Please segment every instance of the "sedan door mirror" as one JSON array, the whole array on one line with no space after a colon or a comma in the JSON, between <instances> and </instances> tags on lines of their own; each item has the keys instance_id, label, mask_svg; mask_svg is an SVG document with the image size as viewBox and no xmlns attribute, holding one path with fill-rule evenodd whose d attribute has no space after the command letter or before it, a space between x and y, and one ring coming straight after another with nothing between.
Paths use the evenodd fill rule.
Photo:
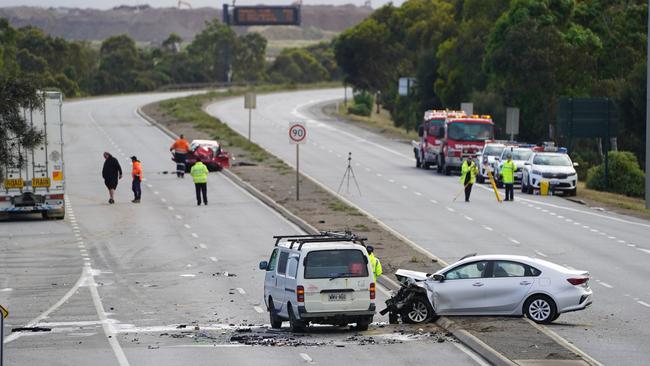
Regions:
<instances>
[{"instance_id":1,"label":"sedan door mirror","mask_svg":"<svg viewBox=\"0 0 650 366\"><path fill-rule=\"evenodd\" d=\"M525 162L524 165L529 166L532 164L529 162Z\"/></svg>"},{"instance_id":2,"label":"sedan door mirror","mask_svg":"<svg viewBox=\"0 0 650 366\"><path fill-rule=\"evenodd\" d=\"M433 280L437 281L442 282L445 280L445 276L442 274L434 274L433 276Z\"/></svg>"},{"instance_id":3,"label":"sedan door mirror","mask_svg":"<svg viewBox=\"0 0 650 366\"><path fill-rule=\"evenodd\" d=\"M268 262L266 261L261 261L259 264L259 269L262 270L266 270L268 267Z\"/></svg>"}]
</instances>

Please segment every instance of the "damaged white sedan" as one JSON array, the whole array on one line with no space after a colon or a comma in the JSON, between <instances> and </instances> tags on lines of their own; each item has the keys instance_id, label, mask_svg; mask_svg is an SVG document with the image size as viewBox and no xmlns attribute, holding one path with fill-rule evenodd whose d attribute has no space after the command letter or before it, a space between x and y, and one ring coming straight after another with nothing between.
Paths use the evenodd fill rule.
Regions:
<instances>
[{"instance_id":1,"label":"damaged white sedan","mask_svg":"<svg viewBox=\"0 0 650 366\"><path fill-rule=\"evenodd\" d=\"M395 273L402 286L393 297L386 301L387 308L381 311L382 315L389 311L391 323L396 323L399 317L404 323L420 323L433 320L442 315L479 315L526 316L536 323L547 324L558 318L560 314L584 309L592 304L592 291L589 285L589 272L571 269L543 260L524 256L504 255L471 255L432 274L401 269Z\"/></svg>"}]
</instances>

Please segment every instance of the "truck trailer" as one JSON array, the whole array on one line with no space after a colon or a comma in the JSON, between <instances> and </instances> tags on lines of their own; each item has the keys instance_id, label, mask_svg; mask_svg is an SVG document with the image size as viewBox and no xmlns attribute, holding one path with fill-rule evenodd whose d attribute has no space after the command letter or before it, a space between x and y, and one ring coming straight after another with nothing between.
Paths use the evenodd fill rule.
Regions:
<instances>
[{"instance_id":1,"label":"truck trailer","mask_svg":"<svg viewBox=\"0 0 650 366\"><path fill-rule=\"evenodd\" d=\"M23 109L22 113L26 122L37 130L43 136L41 144L30 148L21 145L20 140L9 132L8 140L0 142L12 158L0 163L1 174L3 179L0 183L0 212L5 214L40 213L44 219L63 219L65 212L64 198L65 190L63 148L63 128L62 111L63 97L61 93L56 91L40 91L42 98L41 105Z\"/></svg>"}]
</instances>

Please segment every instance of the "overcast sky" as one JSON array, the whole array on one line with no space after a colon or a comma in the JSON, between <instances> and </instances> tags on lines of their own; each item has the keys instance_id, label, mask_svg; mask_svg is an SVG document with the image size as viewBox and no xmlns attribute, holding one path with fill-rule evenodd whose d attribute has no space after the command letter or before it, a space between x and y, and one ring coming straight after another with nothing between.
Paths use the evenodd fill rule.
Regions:
<instances>
[{"instance_id":1,"label":"overcast sky","mask_svg":"<svg viewBox=\"0 0 650 366\"><path fill-rule=\"evenodd\" d=\"M133 5L148 4L153 7L172 7L177 6L179 0L0 0L0 7L19 6L61 7L93 8L106 9L121 5ZM349 4L362 5L366 0L303 0L303 5L318 5L322 4L337 5ZM203 7L210 7L221 8L223 3L233 3L229 0L183 0L189 2L194 8ZM295 1L293 0L237 0L235 4L242 5L254 5L258 4L273 5L286 5ZM370 0L374 9L391 1L389 0ZM395 5L401 4L403 0L396 0L392 1Z\"/></svg>"}]
</instances>

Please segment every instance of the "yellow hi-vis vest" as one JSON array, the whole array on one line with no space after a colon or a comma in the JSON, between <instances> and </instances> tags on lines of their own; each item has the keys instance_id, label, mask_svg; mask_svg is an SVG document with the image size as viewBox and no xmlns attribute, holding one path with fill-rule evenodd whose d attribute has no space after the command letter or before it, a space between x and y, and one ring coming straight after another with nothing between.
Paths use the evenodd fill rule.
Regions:
<instances>
[{"instance_id":1,"label":"yellow hi-vis vest","mask_svg":"<svg viewBox=\"0 0 650 366\"><path fill-rule=\"evenodd\" d=\"M194 183L207 183L207 176L209 172L207 168L203 163L199 161L194 164L191 169L190 174L192 175Z\"/></svg>"},{"instance_id":2,"label":"yellow hi-vis vest","mask_svg":"<svg viewBox=\"0 0 650 366\"><path fill-rule=\"evenodd\" d=\"M517 168L516 164L512 161L508 161L504 162L501 168L502 181L507 184L512 183L514 183L514 174L517 170Z\"/></svg>"},{"instance_id":3,"label":"yellow hi-vis vest","mask_svg":"<svg viewBox=\"0 0 650 366\"><path fill-rule=\"evenodd\" d=\"M383 273L381 264L378 258L375 257L374 253L369 253L371 254L368 254L369 261L371 265L374 274L374 278L376 282L377 277L381 276L382 272Z\"/></svg>"}]
</instances>

